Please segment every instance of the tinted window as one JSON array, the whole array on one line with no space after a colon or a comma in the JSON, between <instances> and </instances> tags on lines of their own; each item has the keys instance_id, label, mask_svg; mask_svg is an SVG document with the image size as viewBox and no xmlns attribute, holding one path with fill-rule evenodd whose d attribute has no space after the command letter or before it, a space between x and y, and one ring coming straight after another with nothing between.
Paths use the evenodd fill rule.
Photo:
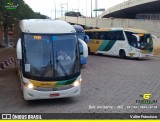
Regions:
<instances>
[{"instance_id":1,"label":"tinted window","mask_svg":"<svg viewBox=\"0 0 160 122\"><path fill-rule=\"evenodd\" d=\"M86 33L90 38L91 39L95 39L110 40L125 40L123 33L123 31L111 31L107 32L86 32Z\"/></svg>"},{"instance_id":2,"label":"tinted window","mask_svg":"<svg viewBox=\"0 0 160 122\"><path fill-rule=\"evenodd\" d=\"M24 49L23 53L24 59L23 58L24 66L24 73L25 77L35 79L44 79L48 78L52 80L59 79L64 79L64 77L73 75L79 72L79 53L77 43L78 43L76 35L72 34L68 35L63 34L55 35L42 35L36 36L33 34L25 34L24 37Z\"/></svg>"},{"instance_id":3,"label":"tinted window","mask_svg":"<svg viewBox=\"0 0 160 122\"><path fill-rule=\"evenodd\" d=\"M128 32L126 30L125 34L126 33L127 38L130 45L136 48L145 50L152 51L153 49L153 42L150 34L139 34L141 35L140 38L139 42L137 39L133 34L137 34L138 33Z\"/></svg>"}]
</instances>

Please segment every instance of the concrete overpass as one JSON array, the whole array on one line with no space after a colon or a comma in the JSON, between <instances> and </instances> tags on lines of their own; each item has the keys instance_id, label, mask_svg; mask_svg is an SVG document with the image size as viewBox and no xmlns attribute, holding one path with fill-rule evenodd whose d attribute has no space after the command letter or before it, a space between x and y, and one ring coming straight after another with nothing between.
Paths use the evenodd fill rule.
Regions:
<instances>
[{"instance_id":1,"label":"concrete overpass","mask_svg":"<svg viewBox=\"0 0 160 122\"><path fill-rule=\"evenodd\" d=\"M137 28L146 30L152 33L152 34L158 36L156 37L160 37L160 21L158 20L145 20L129 19L115 19L111 18L113 19L105 18L96 18L98 19L92 18L88 18L74 17L70 17L66 16L64 17L58 18L58 19L66 21L72 24L77 24L89 27L101 27L99 28L106 27L118 27L129 28L127 27L133 28Z\"/></svg>"},{"instance_id":2,"label":"concrete overpass","mask_svg":"<svg viewBox=\"0 0 160 122\"><path fill-rule=\"evenodd\" d=\"M137 14L146 14L144 13L149 14L147 13L154 14L158 14L156 13L160 14L160 0L130 0L125 2L112 7L102 13L99 17L102 18L107 18L111 17L118 18L122 18L135 19Z\"/></svg>"}]
</instances>

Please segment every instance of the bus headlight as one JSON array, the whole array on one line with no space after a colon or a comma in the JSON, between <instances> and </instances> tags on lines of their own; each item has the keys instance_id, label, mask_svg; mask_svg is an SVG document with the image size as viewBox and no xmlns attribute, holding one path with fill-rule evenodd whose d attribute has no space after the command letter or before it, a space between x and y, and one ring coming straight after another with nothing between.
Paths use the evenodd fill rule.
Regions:
<instances>
[{"instance_id":1,"label":"bus headlight","mask_svg":"<svg viewBox=\"0 0 160 122\"><path fill-rule=\"evenodd\" d=\"M29 83L27 87L30 89L33 89L34 85L33 87L33 84Z\"/></svg>"},{"instance_id":2,"label":"bus headlight","mask_svg":"<svg viewBox=\"0 0 160 122\"><path fill-rule=\"evenodd\" d=\"M81 77L80 79L75 81L73 84L74 87L79 86L81 81L82 81Z\"/></svg>"},{"instance_id":3,"label":"bus headlight","mask_svg":"<svg viewBox=\"0 0 160 122\"><path fill-rule=\"evenodd\" d=\"M80 82L79 84L79 81L75 81L73 84L74 87L79 86Z\"/></svg>"}]
</instances>

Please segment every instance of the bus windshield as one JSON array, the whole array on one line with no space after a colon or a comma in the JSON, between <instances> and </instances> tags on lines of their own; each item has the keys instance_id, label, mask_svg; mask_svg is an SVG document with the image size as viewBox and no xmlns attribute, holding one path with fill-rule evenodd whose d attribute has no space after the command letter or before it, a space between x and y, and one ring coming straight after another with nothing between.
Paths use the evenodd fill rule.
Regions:
<instances>
[{"instance_id":1,"label":"bus windshield","mask_svg":"<svg viewBox=\"0 0 160 122\"><path fill-rule=\"evenodd\" d=\"M142 50L147 50L151 52L152 52L153 48L153 43L152 38L150 34L141 34L130 32L125 32L128 40L129 44L134 47ZM139 36L140 38L139 42L137 39L133 34L135 34Z\"/></svg>"},{"instance_id":2,"label":"bus windshield","mask_svg":"<svg viewBox=\"0 0 160 122\"><path fill-rule=\"evenodd\" d=\"M23 43L24 47L23 56L24 58L23 63L24 63L23 67L23 71L25 75L27 78L31 78L37 80L37 79L42 80L40 79L47 80L62 80L73 77L77 77L75 75L77 74L77 76L80 74L79 59L79 53L77 45L77 39L76 35L72 34L68 34L50 35L44 35L24 34L24 39Z\"/></svg>"}]
</instances>

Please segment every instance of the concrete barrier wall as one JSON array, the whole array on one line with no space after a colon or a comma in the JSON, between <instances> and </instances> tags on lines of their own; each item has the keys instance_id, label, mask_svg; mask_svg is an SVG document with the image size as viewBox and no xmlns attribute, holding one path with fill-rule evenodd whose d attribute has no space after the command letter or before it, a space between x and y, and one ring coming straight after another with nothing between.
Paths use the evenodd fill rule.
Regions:
<instances>
[{"instance_id":1,"label":"concrete barrier wall","mask_svg":"<svg viewBox=\"0 0 160 122\"><path fill-rule=\"evenodd\" d=\"M127 19L116 19L100 18L96 18L98 19L93 18L89 18L73 17L66 17L68 16L59 18L60 20L64 20L70 23L73 23L83 25L90 27L118 27L129 28L127 27L136 28L143 29L148 31L154 35L157 35L155 36L160 37L160 21L158 20L143 20Z\"/></svg>"},{"instance_id":2,"label":"concrete barrier wall","mask_svg":"<svg viewBox=\"0 0 160 122\"><path fill-rule=\"evenodd\" d=\"M160 25L160 21L155 21L151 20L153 21L145 20L138 20L122 19L112 19L111 26L109 27L122 27L127 28L129 27L134 28L138 28L146 30L152 33L152 34L157 36L160 37L160 27L159 29ZM108 23L107 21L109 20L106 20L106 23Z\"/></svg>"},{"instance_id":3,"label":"concrete barrier wall","mask_svg":"<svg viewBox=\"0 0 160 122\"><path fill-rule=\"evenodd\" d=\"M158 39L153 39L154 49L154 55L156 56L160 56L160 38L156 38Z\"/></svg>"}]
</instances>

